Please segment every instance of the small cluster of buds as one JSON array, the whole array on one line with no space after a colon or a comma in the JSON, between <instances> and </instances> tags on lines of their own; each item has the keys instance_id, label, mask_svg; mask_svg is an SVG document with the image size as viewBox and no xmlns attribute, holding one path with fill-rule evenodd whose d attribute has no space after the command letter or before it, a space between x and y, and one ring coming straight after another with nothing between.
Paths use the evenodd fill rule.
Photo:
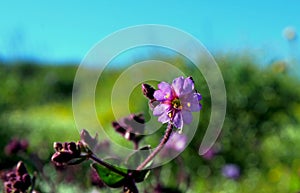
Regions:
<instances>
[{"instance_id":1,"label":"small cluster of buds","mask_svg":"<svg viewBox=\"0 0 300 193\"><path fill-rule=\"evenodd\" d=\"M22 140L15 138L13 139L6 145L4 150L6 155L10 156L11 155L15 154L19 152L25 152L27 150L28 146L28 141L26 140Z\"/></svg>"},{"instance_id":2,"label":"small cluster of buds","mask_svg":"<svg viewBox=\"0 0 300 193\"><path fill-rule=\"evenodd\" d=\"M127 117L121 119L117 122L112 122L112 126L114 127L116 132L120 133L124 138L130 141L132 141L136 144L140 143L139 142L143 137L143 135L145 127L145 120L143 114L132 114Z\"/></svg>"},{"instance_id":3,"label":"small cluster of buds","mask_svg":"<svg viewBox=\"0 0 300 193\"><path fill-rule=\"evenodd\" d=\"M55 142L54 144L54 148L56 152L53 155L51 159L55 164L56 166L73 165L78 164L82 162L87 159L88 159L89 151L89 149L79 141L80 142L74 143L76 142L67 142L63 143Z\"/></svg>"},{"instance_id":4,"label":"small cluster of buds","mask_svg":"<svg viewBox=\"0 0 300 193\"><path fill-rule=\"evenodd\" d=\"M4 176L4 183L5 193L25 193L29 188L32 184L32 181L30 175L29 175L25 166L23 162L21 160L17 165L15 169Z\"/></svg>"}]
</instances>

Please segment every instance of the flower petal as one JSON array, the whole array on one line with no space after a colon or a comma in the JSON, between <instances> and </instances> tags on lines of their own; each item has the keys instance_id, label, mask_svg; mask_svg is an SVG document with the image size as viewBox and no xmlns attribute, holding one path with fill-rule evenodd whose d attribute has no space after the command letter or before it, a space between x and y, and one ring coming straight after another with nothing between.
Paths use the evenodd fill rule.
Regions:
<instances>
[{"instance_id":1,"label":"flower petal","mask_svg":"<svg viewBox=\"0 0 300 193\"><path fill-rule=\"evenodd\" d=\"M173 80L172 84L172 88L173 88L177 96L180 96L181 94L184 82L184 78L182 76L180 77L179 77Z\"/></svg>"},{"instance_id":2,"label":"flower petal","mask_svg":"<svg viewBox=\"0 0 300 193\"><path fill-rule=\"evenodd\" d=\"M165 82L162 82L158 84L158 88L164 92L167 91L171 91L171 85L170 84Z\"/></svg>"},{"instance_id":3,"label":"flower petal","mask_svg":"<svg viewBox=\"0 0 300 193\"><path fill-rule=\"evenodd\" d=\"M170 106L171 105L161 103L161 104L158 105L154 108L153 113L154 116L159 116L168 111Z\"/></svg>"},{"instance_id":4,"label":"flower petal","mask_svg":"<svg viewBox=\"0 0 300 193\"><path fill-rule=\"evenodd\" d=\"M184 95L192 92L194 88L194 84L193 80L189 79L191 78L186 78L184 81L182 92L181 94Z\"/></svg>"},{"instance_id":5,"label":"flower petal","mask_svg":"<svg viewBox=\"0 0 300 193\"><path fill-rule=\"evenodd\" d=\"M158 117L158 121L164 123L169 122L170 121L170 117L168 116L168 112L164 112L163 114Z\"/></svg>"},{"instance_id":6,"label":"flower petal","mask_svg":"<svg viewBox=\"0 0 300 193\"><path fill-rule=\"evenodd\" d=\"M165 100L165 97L164 99L165 95L161 90L156 90L153 95L156 100L161 101Z\"/></svg>"},{"instance_id":7,"label":"flower petal","mask_svg":"<svg viewBox=\"0 0 300 193\"><path fill-rule=\"evenodd\" d=\"M195 94L197 97L198 101L202 100L202 95L199 93L195 93Z\"/></svg>"},{"instance_id":8,"label":"flower petal","mask_svg":"<svg viewBox=\"0 0 300 193\"><path fill-rule=\"evenodd\" d=\"M181 112L182 112L183 123L188 124L190 124L192 122L193 116L192 118L192 113L189 111L182 110Z\"/></svg>"},{"instance_id":9,"label":"flower petal","mask_svg":"<svg viewBox=\"0 0 300 193\"><path fill-rule=\"evenodd\" d=\"M201 110L201 105L198 101L198 103L192 103L190 107L190 111L193 112L197 112Z\"/></svg>"},{"instance_id":10,"label":"flower petal","mask_svg":"<svg viewBox=\"0 0 300 193\"><path fill-rule=\"evenodd\" d=\"M160 92L157 92L157 94L154 93L154 97L156 98L155 96L159 97L156 99L161 101L164 100L169 100L173 98L172 93L172 89L171 85L165 82L162 82L158 84L158 88L160 89Z\"/></svg>"},{"instance_id":11,"label":"flower petal","mask_svg":"<svg viewBox=\"0 0 300 193\"><path fill-rule=\"evenodd\" d=\"M201 106L198 99L199 99L199 95L196 94L198 93L192 93L185 95L180 99L183 106L183 109L186 110L194 112L200 111L201 107Z\"/></svg>"},{"instance_id":12,"label":"flower petal","mask_svg":"<svg viewBox=\"0 0 300 193\"><path fill-rule=\"evenodd\" d=\"M196 112L200 111L202 106L201 105L199 102L199 95L195 93L194 92L193 98L191 102L192 103L191 106L191 110L192 112Z\"/></svg>"},{"instance_id":13,"label":"flower petal","mask_svg":"<svg viewBox=\"0 0 300 193\"><path fill-rule=\"evenodd\" d=\"M183 125L183 121L181 112L176 112L174 117L173 122L176 128L181 129L182 129Z\"/></svg>"}]
</instances>

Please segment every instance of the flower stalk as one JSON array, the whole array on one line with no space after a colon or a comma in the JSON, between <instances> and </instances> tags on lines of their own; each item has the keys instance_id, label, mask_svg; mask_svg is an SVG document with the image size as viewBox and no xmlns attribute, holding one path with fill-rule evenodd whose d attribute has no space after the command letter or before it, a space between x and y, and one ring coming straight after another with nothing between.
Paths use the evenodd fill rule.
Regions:
<instances>
[{"instance_id":1,"label":"flower stalk","mask_svg":"<svg viewBox=\"0 0 300 193\"><path fill-rule=\"evenodd\" d=\"M138 171L142 170L146 167L149 162L153 160L156 155L160 152L169 139L171 135L173 128L173 124L169 123L163 138L160 143L154 151L135 169Z\"/></svg>"}]
</instances>

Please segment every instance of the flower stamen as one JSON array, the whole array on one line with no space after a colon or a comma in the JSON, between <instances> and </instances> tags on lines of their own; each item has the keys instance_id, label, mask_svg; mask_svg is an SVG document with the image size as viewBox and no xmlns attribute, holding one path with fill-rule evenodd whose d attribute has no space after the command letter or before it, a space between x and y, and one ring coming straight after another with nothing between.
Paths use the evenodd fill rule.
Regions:
<instances>
[{"instance_id":1,"label":"flower stamen","mask_svg":"<svg viewBox=\"0 0 300 193\"><path fill-rule=\"evenodd\" d=\"M164 98L167 99L171 96L170 95L169 93L167 94L166 94Z\"/></svg>"},{"instance_id":2,"label":"flower stamen","mask_svg":"<svg viewBox=\"0 0 300 193\"><path fill-rule=\"evenodd\" d=\"M178 109L182 109L181 103L179 99L177 98L175 98L171 103L173 107L173 108Z\"/></svg>"},{"instance_id":3,"label":"flower stamen","mask_svg":"<svg viewBox=\"0 0 300 193\"><path fill-rule=\"evenodd\" d=\"M168 113L168 117L171 118L172 118L173 114L172 111Z\"/></svg>"}]
</instances>

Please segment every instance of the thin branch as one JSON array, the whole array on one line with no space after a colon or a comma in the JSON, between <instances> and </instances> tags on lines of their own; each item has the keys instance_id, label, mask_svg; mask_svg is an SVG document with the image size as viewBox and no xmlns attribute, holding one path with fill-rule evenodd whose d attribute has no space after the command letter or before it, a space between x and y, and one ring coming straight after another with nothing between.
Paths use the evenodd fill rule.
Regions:
<instances>
[{"instance_id":1,"label":"thin branch","mask_svg":"<svg viewBox=\"0 0 300 193\"><path fill-rule=\"evenodd\" d=\"M138 166L136 170L139 171L143 169L150 161L154 159L154 158L162 149L169 139L173 129L173 124L169 123L164 136L160 143L154 151Z\"/></svg>"}]
</instances>

